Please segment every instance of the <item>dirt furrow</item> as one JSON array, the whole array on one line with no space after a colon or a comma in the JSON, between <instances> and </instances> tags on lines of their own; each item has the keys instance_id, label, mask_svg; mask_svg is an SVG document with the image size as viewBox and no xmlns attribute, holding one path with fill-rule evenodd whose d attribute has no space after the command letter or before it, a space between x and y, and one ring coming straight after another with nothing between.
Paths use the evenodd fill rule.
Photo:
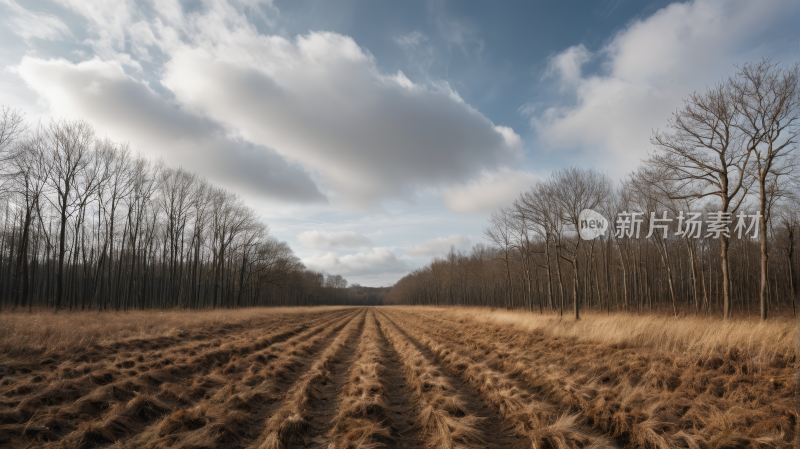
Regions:
<instances>
[{"instance_id":1,"label":"dirt furrow","mask_svg":"<svg viewBox=\"0 0 800 449\"><path fill-rule=\"evenodd\" d=\"M166 413L191 407L198 400L209 399L224 385L241 377L239 371L264 355L251 353L268 351L271 345L293 338L319 333L328 323L309 328L302 318L284 330L279 330L259 338L241 338L209 347L197 354L187 353L183 362L162 364L162 357L154 362L141 361L139 365L148 368L143 372L129 365L130 376L111 370L97 370L80 378L63 381L49 385L51 389L62 388L62 398L72 393L77 400L68 406L52 405L45 409L30 401L21 403L16 410L33 410L30 420L20 422L18 435L42 443L51 440L56 446L73 447L93 447L117 440L138 431Z\"/></svg>"},{"instance_id":2,"label":"dirt furrow","mask_svg":"<svg viewBox=\"0 0 800 449\"><path fill-rule=\"evenodd\" d=\"M582 425L577 414L565 414L565 410L559 410L555 405L539 400L519 382L506 373L494 369L481 360L481 355L465 349L451 338L453 332L427 328L417 319L412 321L396 314L391 314L393 318L410 333L412 337L429 350L435 358L460 375L462 379L478 390L482 398L494 407L506 422L513 424L518 432L529 439L529 446L534 448L543 447L558 441L558 447L571 448L598 447L617 447L617 445L596 434Z\"/></svg>"},{"instance_id":3,"label":"dirt furrow","mask_svg":"<svg viewBox=\"0 0 800 449\"><path fill-rule=\"evenodd\" d=\"M378 347L382 355L386 373L384 381L388 387L386 391L386 398L389 411L388 419L391 424L392 434L398 447L405 448L419 448L424 447L421 433L413 418L415 411L415 403L412 390L407 382L403 373L403 365L398 353L394 349L387 339L378 322Z\"/></svg>"},{"instance_id":4,"label":"dirt furrow","mask_svg":"<svg viewBox=\"0 0 800 449\"><path fill-rule=\"evenodd\" d=\"M131 441L141 442L140 447L194 447L205 445L216 447L239 447L249 445L260 433L265 418L276 406L297 375L312 362L314 356L325 348L333 337L357 318L360 312L352 311L347 315L319 325L280 343L275 344L252 359L243 362L215 393L184 409L174 411Z\"/></svg>"},{"instance_id":5,"label":"dirt furrow","mask_svg":"<svg viewBox=\"0 0 800 449\"><path fill-rule=\"evenodd\" d=\"M295 381L269 414L261 435L249 447L263 449L279 449L306 445L310 442L309 429L313 432L312 423L315 414L313 410L319 408L322 402L320 387L322 383L333 383L333 375L331 371L334 367L335 361L347 357L348 346L358 339L363 330L365 320L366 310L362 310L357 318L351 321L347 325L312 361L308 369Z\"/></svg>"},{"instance_id":6,"label":"dirt furrow","mask_svg":"<svg viewBox=\"0 0 800 449\"><path fill-rule=\"evenodd\" d=\"M413 411L408 402L401 404L397 397L403 394L407 396L406 401L410 401L410 393L401 374L401 366L396 367L397 373L387 372L384 354L387 344L378 327L374 309L370 309L358 346L353 353L351 363L346 372L346 383L339 392L336 402L336 407L328 422L326 435L312 438L315 448L333 448L340 449L382 447L392 447L415 448L420 447L420 442L409 435L409 417ZM403 413L403 419L398 424L396 413Z\"/></svg>"},{"instance_id":7,"label":"dirt furrow","mask_svg":"<svg viewBox=\"0 0 800 449\"><path fill-rule=\"evenodd\" d=\"M656 352L631 347L619 348L608 345L548 337L541 332L520 330L511 326L467 321L461 324L439 321L437 315L401 312L415 323L421 323L452 347L459 347L473 354L472 360L480 360L493 369L515 379L540 400L578 413L586 425L613 438L621 445L644 447L738 447L743 446L788 447L796 431L796 410L792 401L795 381L779 381L779 369L764 367L757 373L733 352L720 357ZM758 397L773 397L775 401L763 402Z\"/></svg>"},{"instance_id":8,"label":"dirt furrow","mask_svg":"<svg viewBox=\"0 0 800 449\"><path fill-rule=\"evenodd\" d=\"M383 313L378 320L384 333L402 361L407 381L411 385L418 403L417 408L418 420L416 424L420 429L426 444L430 447L495 447L499 448L524 447L525 441L504 424L494 411L483 403L471 388L449 373L447 369L435 363L431 353L417 343L402 329Z\"/></svg>"},{"instance_id":9,"label":"dirt furrow","mask_svg":"<svg viewBox=\"0 0 800 449\"><path fill-rule=\"evenodd\" d=\"M348 392L352 390L353 373L366 356L370 342L373 338L375 318L373 310L367 310L357 338L353 338L345 342L338 355L330 362L329 375L320 380L316 388L318 394L312 398L308 430L304 439L306 447L326 448L332 446L337 448L346 447L339 443L335 437L333 429L340 420L342 405L347 402Z\"/></svg>"}]
</instances>

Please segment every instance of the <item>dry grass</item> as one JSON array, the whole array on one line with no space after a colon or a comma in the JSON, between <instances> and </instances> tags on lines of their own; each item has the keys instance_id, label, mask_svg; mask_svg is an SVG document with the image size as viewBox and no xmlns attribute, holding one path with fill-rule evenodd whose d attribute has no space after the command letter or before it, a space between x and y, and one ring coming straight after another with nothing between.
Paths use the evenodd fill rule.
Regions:
<instances>
[{"instance_id":1,"label":"dry grass","mask_svg":"<svg viewBox=\"0 0 800 449\"><path fill-rule=\"evenodd\" d=\"M373 448L381 447L392 438L391 431L387 424L390 411L387 402L385 390L391 386L385 385L385 368L382 364L382 356L378 344L379 340L377 322L374 314L369 314L366 321L362 338L356 351L359 356L350 369L348 381L340 397L338 409L331 425L330 436L332 441L330 446L338 449Z\"/></svg>"},{"instance_id":2,"label":"dry grass","mask_svg":"<svg viewBox=\"0 0 800 449\"><path fill-rule=\"evenodd\" d=\"M10 313L0 317L17 330L3 329L5 352L0 353L0 447L128 448L272 448L305 447L320 449L397 447L582 449L608 447L679 448L791 448L797 427L795 359L788 322L779 320L762 324L735 319L728 323L716 319L588 315L579 323L527 313L465 309L399 308L328 308L110 314L84 313ZM24 325L27 319L39 320L47 329ZM90 331L88 337L70 328L84 324Z\"/></svg>"},{"instance_id":3,"label":"dry grass","mask_svg":"<svg viewBox=\"0 0 800 449\"><path fill-rule=\"evenodd\" d=\"M795 406L796 386L793 352L790 357L774 356L769 362L754 366L753 357L744 357L737 347L727 348L727 354L659 350L625 347L572 337L556 337L549 330L535 329L521 330L515 326L499 326L490 319L453 318L448 311L431 314L427 309L417 309L415 314L404 309L391 311L393 316L400 316L406 329L438 354L444 362L452 364L476 385L481 384L482 397L506 415L522 406L527 395L575 414L590 429L615 439L620 445L659 448L690 447L790 447L796 433L797 413ZM516 380L519 391L510 388L505 375ZM560 439L569 447L582 447L583 443ZM570 432L581 431L574 425Z\"/></svg>"},{"instance_id":4,"label":"dry grass","mask_svg":"<svg viewBox=\"0 0 800 449\"><path fill-rule=\"evenodd\" d=\"M448 449L479 446L485 437L476 426L479 418L469 413L461 396L446 377L408 340L394 323L382 316L379 322L386 337L402 360L408 383L419 403L417 411L416 423L429 447Z\"/></svg>"},{"instance_id":5,"label":"dry grass","mask_svg":"<svg viewBox=\"0 0 800 449\"><path fill-rule=\"evenodd\" d=\"M417 323L404 320L402 315L392 314L393 318L405 328L415 339L428 348L444 363L458 373L478 391L483 399L497 410L504 420L514 425L518 434L528 437L532 448L568 448L594 446L603 448L604 440L600 437L589 435L578 422L575 415L569 416L563 414L554 406L537 399L518 384L509 374L494 369L481 360L482 354L478 351L460 351L449 342L442 343L429 337Z\"/></svg>"},{"instance_id":6,"label":"dry grass","mask_svg":"<svg viewBox=\"0 0 800 449\"><path fill-rule=\"evenodd\" d=\"M302 441L303 432L308 428L312 413L314 399L321 399L317 393L319 384L330 379L330 365L341 353L349 340L353 339L356 334L361 332L364 322L364 316L360 315L358 319L350 321L347 326L313 362L310 367L294 384L283 399L280 407L274 411L266 422L263 441L260 445L259 449L282 449L290 446L291 442Z\"/></svg>"},{"instance_id":7,"label":"dry grass","mask_svg":"<svg viewBox=\"0 0 800 449\"><path fill-rule=\"evenodd\" d=\"M277 315L289 313L295 314L342 309L338 307L318 307L310 308L300 307L296 308L251 308L235 309L144 311L112 312L92 312L37 310L31 313L24 310L0 312L0 355L19 356L82 351L94 345L105 345L135 339L175 337L184 332L199 328L206 329L234 324L249 325L255 320L272 319Z\"/></svg>"},{"instance_id":8,"label":"dry grass","mask_svg":"<svg viewBox=\"0 0 800 449\"><path fill-rule=\"evenodd\" d=\"M797 320L784 317L773 318L765 322L758 319L732 318L726 321L720 318L703 316L683 316L679 317L620 313L608 314L584 311L579 322L566 315L562 319L555 315L518 311L459 308L439 309L444 312L441 316L456 321L467 320L506 326L511 325L521 330L544 332L548 337L572 338L576 341L598 343L616 347L620 349L628 347L680 353L690 353L705 357L722 354L726 355L733 349L738 350L741 357L745 357L755 364L768 364L777 359L789 360L795 358ZM427 308L414 308L421 312L432 310Z\"/></svg>"},{"instance_id":9,"label":"dry grass","mask_svg":"<svg viewBox=\"0 0 800 449\"><path fill-rule=\"evenodd\" d=\"M61 362L39 356L40 366L31 365L31 356L23 356L28 365L0 381L0 446L27 447L31 443L61 447L94 447L125 441L124 447L215 447L246 438L246 432L253 427L253 421L259 421L258 428L263 427L263 418L253 419L250 412L256 412L274 396L277 385L263 382L268 377L277 382L312 359L315 352L359 312L351 309L334 311L277 313L270 317L223 325L203 327L165 338L127 340L63 356ZM17 359L11 358L12 364L21 365Z\"/></svg>"}]
</instances>

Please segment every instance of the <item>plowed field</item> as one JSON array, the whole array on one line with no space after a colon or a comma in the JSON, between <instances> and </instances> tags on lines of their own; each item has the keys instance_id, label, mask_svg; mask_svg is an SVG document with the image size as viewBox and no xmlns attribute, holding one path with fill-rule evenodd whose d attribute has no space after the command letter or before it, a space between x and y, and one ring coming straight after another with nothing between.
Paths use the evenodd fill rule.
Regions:
<instances>
[{"instance_id":1,"label":"plowed field","mask_svg":"<svg viewBox=\"0 0 800 449\"><path fill-rule=\"evenodd\" d=\"M347 308L264 314L248 321L194 327L169 335L94 342L84 350L68 352L9 353L0 357L0 446L14 448L41 447L92 448L96 447L347 448L399 447L406 448L466 448L677 447L695 448L792 447L796 427L794 357L784 357L758 362L732 349L725 353L700 355L685 351L667 351L567 337L437 309L399 308Z\"/></svg>"}]
</instances>

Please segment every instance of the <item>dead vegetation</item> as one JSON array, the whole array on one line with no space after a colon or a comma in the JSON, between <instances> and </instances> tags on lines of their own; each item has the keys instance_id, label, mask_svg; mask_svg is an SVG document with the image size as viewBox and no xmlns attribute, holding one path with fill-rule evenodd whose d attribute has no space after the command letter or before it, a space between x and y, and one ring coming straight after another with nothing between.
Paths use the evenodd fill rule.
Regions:
<instances>
[{"instance_id":1,"label":"dead vegetation","mask_svg":"<svg viewBox=\"0 0 800 449\"><path fill-rule=\"evenodd\" d=\"M429 447L448 448L467 446L471 444L478 445L485 441L485 437L477 427L478 417L469 414L464 400L459 393L429 359L424 356L402 332L396 325L382 316L381 325L387 338L401 358L408 383L411 387L419 405L417 410L416 423Z\"/></svg>"},{"instance_id":2,"label":"dead vegetation","mask_svg":"<svg viewBox=\"0 0 800 449\"><path fill-rule=\"evenodd\" d=\"M341 355L347 343L352 341L363 327L364 314L359 314L359 318L349 322L347 326L314 361L308 370L300 376L282 400L280 406L267 418L264 434L264 439L258 448L263 449L281 449L289 446L296 441L302 441L304 431L308 428L314 403L322 399L317 393L318 385L330 379L330 365L333 359Z\"/></svg>"},{"instance_id":3,"label":"dead vegetation","mask_svg":"<svg viewBox=\"0 0 800 449\"><path fill-rule=\"evenodd\" d=\"M85 351L96 345L120 344L127 341L138 345L142 339L184 338L186 333L199 328L206 331L233 326L251 326L269 321L276 317L289 313L304 313L310 310L319 311L323 308L288 308L216 309L193 311L174 310L162 311L130 311L122 313L67 311L54 312L47 309L35 310L31 313L23 309L15 311L3 310L0 314L0 358L4 355L15 357L36 355L57 356L64 353ZM330 306L324 310L335 310L339 307Z\"/></svg>"},{"instance_id":4,"label":"dead vegetation","mask_svg":"<svg viewBox=\"0 0 800 449\"><path fill-rule=\"evenodd\" d=\"M366 320L363 334L356 352L359 356L350 369L347 384L341 394L335 417L331 424L330 436L334 447L345 449L382 447L392 439L392 431L387 424L390 411L385 390L392 387L384 382L386 374L379 345L378 325L374 314L370 313Z\"/></svg>"},{"instance_id":5,"label":"dead vegetation","mask_svg":"<svg viewBox=\"0 0 800 449\"><path fill-rule=\"evenodd\" d=\"M721 319L704 315L675 317L666 315L584 312L580 321L551 314L527 313L499 310L486 313L486 308L449 308L446 317L457 322L468 319L498 325L511 325L523 331L542 332L551 337L570 338L583 342L602 343L608 345L692 354L702 357L725 354L733 347L743 357L758 365L770 364L774 361L791 359L795 356L797 320L787 317L774 317L769 321L762 321L758 317Z\"/></svg>"},{"instance_id":6,"label":"dead vegetation","mask_svg":"<svg viewBox=\"0 0 800 449\"><path fill-rule=\"evenodd\" d=\"M404 308L402 315L409 328L417 328L420 340L433 349L444 362L463 367L464 375L476 382L500 386L504 375L514 379L536 399L578 416L568 432L582 434L586 428L611 438L619 445L642 447L789 447L795 436L798 415L793 402L796 392L794 352L782 352L779 339L774 355L765 359L763 350L751 351L767 345L723 346L716 340L717 351L697 343L698 351L670 351L649 346L636 348L633 344L593 342L586 337L580 338L558 336L558 327L523 331L515 326L498 326L492 313L483 319L470 319L457 311L438 314L436 318L428 318L422 309L413 314ZM483 386L488 400L498 403L497 396L492 396L492 387ZM729 327L727 323L708 320L703 325ZM536 319L520 314L519 322ZM514 389L497 389L510 396ZM663 328L655 327L654 334L664 332ZM508 314L503 312L502 316L508 323ZM510 408L505 400L501 405Z\"/></svg>"},{"instance_id":7,"label":"dead vegetation","mask_svg":"<svg viewBox=\"0 0 800 449\"><path fill-rule=\"evenodd\" d=\"M630 447L665 448L792 447L797 425L795 368L794 335L786 323L775 321L757 329L773 340L766 342L746 327L754 323L696 318L701 329L674 327L653 317L586 315L579 324L533 314L469 309L405 308L401 307L273 310L216 312L131 313L128 321L110 313L106 330L99 326L91 338L78 338L76 332L56 332L28 343L25 350L13 349L21 334L5 331L0 343L0 399L0 447L270 448L489 447L569 448ZM92 322L97 314L46 314L50 329L69 329L69 322ZM9 314L1 318L21 330L24 314ZM47 340L71 351L48 349Z\"/></svg>"}]
</instances>

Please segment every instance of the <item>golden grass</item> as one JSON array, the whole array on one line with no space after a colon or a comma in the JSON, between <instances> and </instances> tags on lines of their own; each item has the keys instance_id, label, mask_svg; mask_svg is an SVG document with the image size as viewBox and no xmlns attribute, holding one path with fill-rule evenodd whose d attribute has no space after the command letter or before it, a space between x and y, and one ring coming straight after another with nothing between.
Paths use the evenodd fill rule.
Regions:
<instances>
[{"instance_id":1,"label":"golden grass","mask_svg":"<svg viewBox=\"0 0 800 449\"><path fill-rule=\"evenodd\" d=\"M7 313L0 316L0 344L4 348L0 355L0 447L18 448L35 446L88 448L100 446L149 448L254 447L280 448L313 443L339 449L379 447L414 441L426 447L472 448L518 444L545 449L620 447L672 448L751 447L789 448L797 430L794 330L786 318L762 323L735 318L729 322L714 318L587 314L581 321L529 313L460 308L394 307L381 310L356 308L261 309L108 313Z\"/></svg>"},{"instance_id":2,"label":"golden grass","mask_svg":"<svg viewBox=\"0 0 800 449\"><path fill-rule=\"evenodd\" d=\"M757 367L753 360L767 361L766 344L742 349L733 344L721 347L694 345L694 351L669 352L670 347L647 343L662 350L644 349L620 342L619 336L612 335L607 345L599 333L593 341L585 335L567 337L559 322L544 330L534 326L524 330L502 311L504 325L499 325L490 312L477 316L459 311L419 309L397 309L390 312L408 333L429 348L479 390L483 400L495 407L507 421L516 422L518 431L523 432L529 428L533 445L581 447L582 443L563 437L576 435L575 423L545 428L528 414L523 406L530 397L573 412L592 430L632 447L670 448L675 447L788 447L796 432L797 418L795 403L794 353L787 359L779 349L769 362ZM532 409L541 412L546 408L537 406ZM655 329L652 333L658 335L664 329ZM753 351L748 357L741 356L748 350ZM713 354L728 349L724 354Z\"/></svg>"},{"instance_id":3,"label":"golden grass","mask_svg":"<svg viewBox=\"0 0 800 449\"><path fill-rule=\"evenodd\" d=\"M49 310L42 310L31 313L22 310L13 312L5 311L0 312L0 355L16 356L49 353L59 354L82 350L96 344L101 345L142 338L173 337L185 331L231 324L247 324L252 320L263 319L280 314L314 312L339 309L341 307L304 307L288 308L255 308L199 310L183 310L179 309L162 311L155 310L119 312L97 312L63 311L56 313Z\"/></svg>"},{"instance_id":4,"label":"golden grass","mask_svg":"<svg viewBox=\"0 0 800 449\"><path fill-rule=\"evenodd\" d=\"M528 438L533 449L546 448L563 449L588 446L605 447L602 438L589 436L582 432L576 416L559 415L558 411L551 405L538 400L518 388L517 383L508 373L496 371L480 359L483 353L476 353L478 357L471 359L462 353L451 344L443 343L431 338L419 329L420 322L403 320L403 316L392 315L393 319L404 328L419 342L430 349L442 362L457 372L480 393L482 399L495 408L505 421L513 424L517 433Z\"/></svg>"},{"instance_id":5,"label":"golden grass","mask_svg":"<svg viewBox=\"0 0 800 449\"><path fill-rule=\"evenodd\" d=\"M368 314L359 345L355 352L360 355L351 366L347 383L341 394L338 408L329 433L332 440L331 447L346 449L383 447L382 441L391 439L391 432L386 422L389 411L385 391L389 386L382 381L386 374L385 368L382 364L382 359L379 344L377 321L374 312Z\"/></svg>"},{"instance_id":6,"label":"golden grass","mask_svg":"<svg viewBox=\"0 0 800 449\"><path fill-rule=\"evenodd\" d=\"M359 314L358 318L348 322L347 326L328 345L321 354L316 357L311 365L294 384L283 399L281 406L266 421L264 431L264 440L258 448L265 449L279 449L290 447L292 442L297 439L301 439L303 433L308 427L314 408L310 402L316 398L319 384L329 379L331 375L329 369L330 365L341 353L346 347L346 342L361 332L364 321L364 314Z\"/></svg>"},{"instance_id":7,"label":"golden grass","mask_svg":"<svg viewBox=\"0 0 800 449\"><path fill-rule=\"evenodd\" d=\"M540 331L551 337L573 338L581 342L591 342L623 347L641 348L680 353L689 353L703 357L722 354L726 355L733 349L756 364L768 364L777 357L786 359L794 357L796 344L796 331L798 321L783 317L774 318L763 322L758 319L733 318L726 320L714 317L639 315L624 313L609 314L592 312L584 312L578 322L567 315L561 318L552 314L541 315L537 312L497 310L461 307L447 308L434 308L416 307L410 309L422 312L434 310L444 312L439 316L457 321L467 319L490 324L511 325L526 331Z\"/></svg>"},{"instance_id":8,"label":"golden grass","mask_svg":"<svg viewBox=\"0 0 800 449\"><path fill-rule=\"evenodd\" d=\"M481 446L484 436L476 426L481 419L468 413L462 396L428 358L424 356L402 332L399 327L384 316L380 317L379 322L384 335L399 356L403 364L407 382L418 402L416 424L428 446L446 449Z\"/></svg>"}]
</instances>

